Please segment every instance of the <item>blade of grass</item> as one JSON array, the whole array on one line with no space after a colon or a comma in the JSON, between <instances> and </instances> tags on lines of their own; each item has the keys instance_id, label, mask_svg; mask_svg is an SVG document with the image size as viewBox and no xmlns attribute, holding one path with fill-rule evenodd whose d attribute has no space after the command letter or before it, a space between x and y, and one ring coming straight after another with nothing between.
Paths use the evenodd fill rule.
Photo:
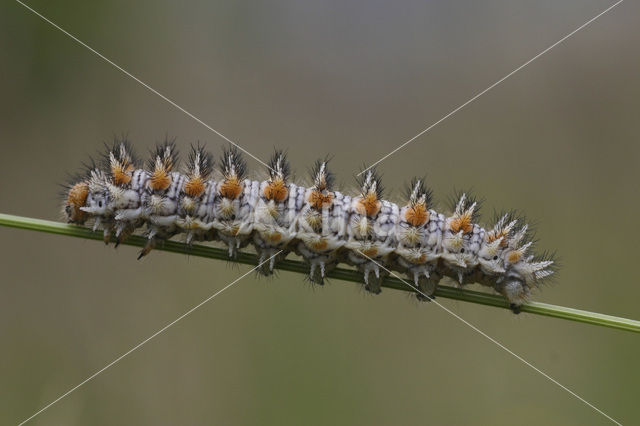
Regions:
<instances>
[{"instance_id":1,"label":"blade of grass","mask_svg":"<svg viewBox=\"0 0 640 426\"><path fill-rule=\"evenodd\" d=\"M640 321L618 317L571 308L536 302L530 302L522 306L522 312L557 318L640 333ZM93 232L88 228L52 221L5 214L0 214L0 226L16 228L102 241L102 232ZM452 299L501 308L509 309L508 304L502 297L486 293L440 285L437 289L435 295L439 297ZM228 261L228 250L207 245L195 244L188 249L184 243L175 241L168 241L155 249L165 251ZM342 268L336 268L327 275L332 279L361 283L360 273L352 269ZM306 274L309 266L302 261L285 259L277 263L276 267L281 270ZM412 291L409 287L396 278L387 277L382 286L393 289L405 291ZM254 265L258 263L257 256L251 253L239 252L235 261L243 264ZM141 247L146 243L146 238L139 236L131 236L122 244Z\"/></svg>"}]
</instances>

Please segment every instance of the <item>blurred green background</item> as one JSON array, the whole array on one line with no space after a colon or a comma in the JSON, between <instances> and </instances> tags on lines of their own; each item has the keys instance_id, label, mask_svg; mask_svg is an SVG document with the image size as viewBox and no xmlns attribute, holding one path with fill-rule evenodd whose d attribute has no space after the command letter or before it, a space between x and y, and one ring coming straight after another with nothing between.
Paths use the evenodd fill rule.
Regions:
<instances>
[{"instance_id":1,"label":"blurred green background","mask_svg":"<svg viewBox=\"0 0 640 426\"><path fill-rule=\"evenodd\" d=\"M610 5L603 0L531 1L298 1L98 2L37 0L28 4L256 155L267 159L274 146L286 148L300 178L315 159L330 154L342 188L351 189L358 166L373 162ZM416 303L404 293L387 290L373 298L354 284L334 281L323 288L313 288L298 275L283 272L274 280L248 277L36 418L31 424L100 425L127 424L351 424L608 424L606 419L435 306ZM391 199L411 176L426 174L438 200L444 202L455 188L472 188L485 199L485 218L498 208L519 208L538 223L539 248L558 251L563 265L556 282L535 295L535 300L640 319L638 273L640 150L639 3L624 3L380 165ZM18 423L250 268L159 252L137 262L134 247L114 249L96 242L1 228L0 339L0 424ZM127 133L142 154L167 134L177 137L183 152L196 140L205 141L216 156L224 141L11 0L0 4L0 212L51 219L59 219L58 185L116 134ZM638 408L640 338L630 333L445 300L441 302L624 424L640 423ZM250 161L256 177L262 173L258 163Z\"/></svg>"}]
</instances>

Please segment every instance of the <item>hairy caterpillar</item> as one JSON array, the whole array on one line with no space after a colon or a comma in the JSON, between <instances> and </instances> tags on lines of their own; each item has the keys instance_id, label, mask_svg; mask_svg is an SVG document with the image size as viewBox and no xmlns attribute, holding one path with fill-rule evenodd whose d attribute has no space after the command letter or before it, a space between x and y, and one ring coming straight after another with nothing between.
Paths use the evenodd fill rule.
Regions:
<instances>
[{"instance_id":1,"label":"hairy caterpillar","mask_svg":"<svg viewBox=\"0 0 640 426\"><path fill-rule=\"evenodd\" d=\"M159 144L146 166L142 168L126 140L116 140L99 163L92 163L66 187L64 213L69 222L78 224L93 223L93 230L102 229L107 243L114 238L117 245L129 235L142 228L148 240L138 258L148 254L158 242L182 234L187 245L197 241L220 241L228 247L230 259L240 248L252 244L262 260L272 258L258 269L261 274L270 275L276 262L294 251L310 265L309 279L322 285L326 273L340 263L352 265L362 272L365 289L378 294L387 268L406 274L420 291L419 298L428 300L443 277L450 277L462 286L474 282L493 288L507 299L515 313L542 280L553 273L553 261L548 255L536 256L529 254L533 244L526 225L512 213L499 215L493 228L485 229L476 224L478 203L466 194L458 196L452 214L447 216L432 209L432 194L421 179L412 179L404 201L400 205L383 199L380 179L374 170L368 170L359 182L360 193L352 196L333 190L333 176L327 166L328 160L318 160L311 172L312 183L307 188L290 182L290 167L285 152L275 151L269 163L267 180L259 181L246 178L246 164L234 146L225 149L214 172L213 157L201 145L193 146L182 173L177 170L178 155L174 143L169 141Z\"/></svg>"}]
</instances>

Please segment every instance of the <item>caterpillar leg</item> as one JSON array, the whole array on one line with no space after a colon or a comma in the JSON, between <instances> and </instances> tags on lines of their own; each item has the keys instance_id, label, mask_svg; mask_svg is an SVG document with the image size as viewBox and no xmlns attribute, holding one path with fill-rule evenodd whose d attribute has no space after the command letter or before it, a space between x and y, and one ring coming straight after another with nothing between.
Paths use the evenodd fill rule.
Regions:
<instances>
[{"instance_id":1,"label":"caterpillar leg","mask_svg":"<svg viewBox=\"0 0 640 426\"><path fill-rule=\"evenodd\" d=\"M188 215L183 218L179 218L175 221L180 233L181 232L185 232L185 244L190 247L194 241L211 240L215 239L215 230L212 231L213 223L206 223Z\"/></svg>"},{"instance_id":2,"label":"caterpillar leg","mask_svg":"<svg viewBox=\"0 0 640 426\"><path fill-rule=\"evenodd\" d=\"M111 239L112 231L112 227L110 223L104 221L99 217L97 217L93 225L92 229L93 233L101 229L103 230L103 240L106 246L108 245Z\"/></svg>"},{"instance_id":3,"label":"caterpillar leg","mask_svg":"<svg viewBox=\"0 0 640 426\"><path fill-rule=\"evenodd\" d=\"M275 248L261 248L259 251L259 267L255 270L262 275L267 276L272 275L276 262L286 257L288 253L283 251L279 253L282 250Z\"/></svg>"},{"instance_id":4,"label":"caterpillar leg","mask_svg":"<svg viewBox=\"0 0 640 426\"><path fill-rule=\"evenodd\" d=\"M144 247L139 253L137 260L139 260L143 257L149 254L155 247L157 243L156 238L156 233L153 229L149 233L146 245Z\"/></svg>"},{"instance_id":5,"label":"caterpillar leg","mask_svg":"<svg viewBox=\"0 0 640 426\"><path fill-rule=\"evenodd\" d=\"M118 223L115 228L115 247L117 248L121 242L122 242L126 239L129 234L128 228L128 224L124 223Z\"/></svg>"},{"instance_id":6,"label":"caterpillar leg","mask_svg":"<svg viewBox=\"0 0 640 426\"><path fill-rule=\"evenodd\" d=\"M150 253L151 250L156 247L158 240L164 241L169 239L175 235L178 230L175 223L178 216L176 215L167 216L151 215L147 224L148 229L147 236L147 242L144 248L139 253L138 260Z\"/></svg>"},{"instance_id":7,"label":"caterpillar leg","mask_svg":"<svg viewBox=\"0 0 640 426\"><path fill-rule=\"evenodd\" d=\"M131 235L132 235L139 226L141 226L141 223L133 222L117 222L115 229L115 246L116 248L123 242Z\"/></svg>"},{"instance_id":8,"label":"caterpillar leg","mask_svg":"<svg viewBox=\"0 0 640 426\"><path fill-rule=\"evenodd\" d=\"M337 260L336 255L326 238L320 237L313 236L309 237L305 237L297 246L295 251L310 265L310 269L308 279L315 284L323 285L327 273L336 266Z\"/></svg>"},{"instance_id":9,"label":"caterpillar leg","mask_svg":"<svg viewBox=\"0 0 640 426\"><path fill-rule=\"evenodd\" d=\"M229 259L230 258L231 259L235 258L239 244L239 243L235 237L227 235L223 233L219 233L220 240L227 246Z\"/></svg>"},{"instance_id":10,"label":"caterpillar leg","mask_svg":"<svg viewBox=\"0 0 640 426\"><path fill-rule=\"evenodd\" d=\"M359 247L357 253L349 252L347 256L347 262L356 266L358 270L362 273L365 285L364 286L365 290L374 294L379 294L381 291L381 283L383 279L380 266L376 263L364 257L360 253Z\"/></svg>"},{"instance_id":11,"label":"caterpillar leg","mask_svg":"<svg viewBox=\"0 0 640 426\"><path fill-rule=\"evenodd\" d=\"M111 239L112 233L112 228L111 226L107 226L103 228L103 240L106 246L107 245L108 245Z\"/></svg>"},{"instance_id":12,"label":"caterpillar leg","mask_svg":"<svg viewBox=\"0 0 640 426\"><path fill-rule=\"evenodd\" d=\"M325 280L327 273L331 271L335 266L335 262L331 260L325 256L319 256L308 260L310 265L309 280L314 283L320 285L324 285Z\"/></svg>"},{"instance_id":13,"label":"caterpillar leg","mask_svg":"<svg viewBox=\"0 0 640 426\"><path fill-rule=\"evenodd\" d=\"M530 290L522 276L521 276L515 271L512 270L507 272L506 276L498 281L495 286L495 289L507 299L510 304L510 309L516 314L520 312L520 307L530 298Z\"/></svg>"},{"instance_id":14,"label":"caterpillar leg","mask_svg":"<svg viewBox=\"0 0 640 426\"><path fill-rule=\"evenodd\" d=\"M510 307L511 311L515 314L519 314L521 311L521 307L523 306L518 304L512 303L511 302Z\"/></svg>"},{"instance_id":15,"label":"caterpillar leg","mask_svg":"<svg viewBox=\"0 0 640 426\"><path fill-rule=\"evenodd\" d=\"M381 284L384 279L385 274L381 273L380 267L375 263L371 262L367 262L359 266L359 268L363 273L364 280L365 284L365 290L373 294L377 294L381 293Z\"/></svg>"},{"instance_id":16,"label":"caterpillar leg","mask_svg":"<svg viewBox=\"0 0 640 426\"><path fill-rule=\"evenodd\" d=\"M320 285L324 285L325 272L326 264L321 260L313 259L310 263L309 279L313 282Z\"/></svg>"},{"instance_id":17,"label":"caterpillar leg","mask_svg":"<svg viewBox=\"0 0 640 426\"><path fill-rule=\"evenodd\" d=\"M413 280L413 285L416 290L416 298L421 301L428 301L434 298L435 289L442 276L437 270L437 259L421 250L416 250L401 248L398 252L399 256L395 260L395 268L404 272L409 278Z\"/></svg>"},{"instance_id":18,"label":"caterpillar leg","mask_svg":"<svg viewBox=\"0 0 640 426\"><path fill-rule=\"evenodd\" d=\"M156 240L154 239L149 239L146 245L145 246L139 253L137 260L139 260L143 257L147 255L155 248L156 244Z\"/></svg>"},{"instance_id":19,"label":"caterpillar leg","mask_svg":"<svg viewBox=\"0 0 640 426\"><path fill-rule=\"evenodd\" d=\"M426 271L414 271L414 281L415 287L420 291L416 293L416 298L421 301L429 301L435 298L434 294L438 283L442 277L441 275L436 272L430 272Z\"/></svg>"}]
</instances>

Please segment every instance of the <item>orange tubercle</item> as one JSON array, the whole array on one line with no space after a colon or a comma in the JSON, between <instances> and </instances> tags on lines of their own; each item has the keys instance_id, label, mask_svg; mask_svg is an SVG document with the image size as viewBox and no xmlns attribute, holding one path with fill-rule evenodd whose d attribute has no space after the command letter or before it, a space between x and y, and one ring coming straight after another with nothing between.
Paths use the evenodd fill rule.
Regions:
<instances>
[{"instance_id":1,"label":"orange tubercle","mask_svg":"<svg viewBox=\"0 0 640 426\"><path fill-rule=\"evenodd\" d=\"M511 263L516 263L520 260L522 256L522 252L518 250L517 250L510 252L508 256L508 261Z\"/></svg>"},{"instance_id":2,"label":"orange tubercle","mask_svg":"<svg viewBox=\"0 0 640 426\"><path fill-rule=\"evenodd\" d=\"M405 219L410 225L415 226L421 226L428 222L430 216L429 212L426 208L426 204L418 204L408 208L405 213Z\"/></svg>"},{"instance_id":3,"label":"orange tubercle","mask_svg":"<svg viewBox=\"0 0 640 426\"><path fill-rule=\"evenodd\" d=\"M358 213L365 214L369 217L375 217L380 210L381 204L377 197L375 193L370 192L365 196L361 198L358 202L357 209Z\"/></svg>"},{"instance_id":4,"label":"orange tubercle","mask_svg":"<svg viewBox=\"0 0 640 426\"><path fill-rule=\"evenodd\" d=\"M377 255L378 251L376 248L371 248L362 251L363 254L368 257L374 257Z\"/></svg>"},{"instance_id":5,"label":"orange tubercle","mask_svg":"<svg viewBox=\"0 0 640 426\"><path fill-rule=\"evenodd\" d=\"M149 184L150 188L154 190L165 190L170 186L171 182L171 178L169 174L165 168L156 168L153 173L150 179Z\"/></svg>"},{"instance_id":6,"label":"orange tubercle","mask_svg":"<svg viewBox=\"0 0 640 426\"><path fill-rule=\"evenodd\" d=\"M242 192L242 186L238 178L234 176L227 179L221 185L219 190L219 194L226 198L235 199L239 197Z\"/></svg>"},{"instance_id":7,"label":"orange tubercle","mask_svg":"<svg viewBox=\"0 0 640 426\"><path fill-rule=\"evenodd\" d=\"M462 230L465 235L473 230L473 226L471 222L472 218L471 213L464 213L460 215L453 218L450 223L450 228L452 232L457 233Z\"/></svg>"},{"instance_id":8,"label":"orange tubercle","mask_svg":"<svg viewBox=\"0 0 640 426\"><path fill-rule=\"evenodd\" d=\"M283 179L275 179L267 184L264 190L264 195L267 200L273 200L277 202L283 202L287 197L288 193L288 189Z\"/></svg>"},{"instance_id":9,"label":"orange tubercle","mask_svg":"<svg viewBox=\"0 0 640 426\"><path fill-rule=\"evenodd\" d=\"M328 244L326 240L321 240L312 244L312 248L315 250L324 250L327 248Z\"/></svg>"},{"instance_id":10,"label":"orange tubercle","mask_svg":"<svg viewBox=\"0 0 640 426\"><path fill-rule=\"evenodd\" d=\"M89 186L86 182L81 182L74 185L70 190L68 194L68 200L67 198L68 203L78 207L84 206L88 195L89 190Z\"/></svg>"},{"instance_id":11,"label":"orange tubercle","mask_svg":"<svg viewBox=\"0 0 640 426\"><path fill-rule=\"evenodd\" d=\"M84 182L81 182L74 185L69 191L67 199L67 205L71 207L71 211L69 213L69 219L73 221L82 221L86 215L86 213L79 209L85 205L89 190L88 184Z\"/></svg>"},{"instance_id":12,"label":"orange tubercle","mask_svg":"<svg viewBox=\"0 0 640 426\"><path fill-rule=\"evenodd\" d=\"M131 175L134 169L135 168L131 165L114 164L111 168L114 184L119 186L128 184L132 179Z\"/></svg>"},{"instance_id":13,"label":"orange tubercle","mask_svg":"<svg viewBox=\"0 0 640 426\"><path fill-rule=\"evenodd\" d=\"M193 177L186 182L184 188L184 192L188 195L192 197L198 197L204 193L205 189L205 185L204 181L201 176Z\"/></svg>"},{"instance_id":14,"label":"orange tubercle","mask_svg":"<svg viewBox=\"0 0 640 426\"><path fill-rule=\"evenodd\" d=\"M275 233L271 233L269 236L270 241L275 243L279 242L282 238L282 234L278 232L273 232Z\"/></svg>"},{"instance_id":15,"label":"orange tubercle","mask_svg":"<svg viewBox=\"0 0 640 426\"><path fill-rule=\"evenodd\" d=\"M333 197L333 193L324 194L320 191L312 191L308 198L308 201L315 209L320 210L324 206L331 204Z\"/></svg>"},{"instance_id":16,"label":"orange tubercle","mask_svg":"<svg viewBox=\"0 0 640 426\"><path fill-rule=\"evenodd\" d=\"M424 252L423 254L422 254L418 257L414 257L409 260L414 264L422 264L426 262L427 256Z\"/></svg>"},{"instance_id":17,"label":"orange tubercle","mask_svg":"<svg viewBox=\"0 0 640 426\"><path fill-rule=\"evenodd\" d=\"M497 240L502 237L503 238L500 243L499 246L504 248L507 244L506 236L507 236L506 232L503 231L495 232L492 231L488 233L488 235L487 239L489 243L491 243Z\"/></svg>"}]
</instances>

